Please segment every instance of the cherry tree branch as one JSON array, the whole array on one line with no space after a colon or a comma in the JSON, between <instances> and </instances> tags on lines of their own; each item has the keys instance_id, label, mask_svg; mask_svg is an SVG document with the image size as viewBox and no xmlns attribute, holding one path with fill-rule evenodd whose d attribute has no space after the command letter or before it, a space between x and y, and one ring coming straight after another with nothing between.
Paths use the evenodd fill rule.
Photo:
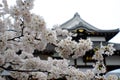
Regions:
<instances>
[{"instance_id":1,"label":"cherry tree branch","mask_svg":"<svg viewBox=\"0 0 120 80\"><path fill-rule=\"evenodd\" d=\"M32 70L24 70L12 69L6 68L2 66L0 66L0 68L4 69L5 70L11 71L22 72L46 72L50 73L47 71L41 71L40 69Z\"/></svg>"},{"instance_id":2,"label":"cherry tree branch","mask_svg":"<svg viewBox=\"0 0 120 80\"><path fill-rule=\"evenodd\" d=\"M23 22L19 25L22 27L21 30L21 35L13 38L12 39L8 39L7 41L11 41L11 40L15 41L15 39L20 38L24 36L23 34L25 26L24 25L24 21L20 20Z\"/></svg>"}]
</instances>

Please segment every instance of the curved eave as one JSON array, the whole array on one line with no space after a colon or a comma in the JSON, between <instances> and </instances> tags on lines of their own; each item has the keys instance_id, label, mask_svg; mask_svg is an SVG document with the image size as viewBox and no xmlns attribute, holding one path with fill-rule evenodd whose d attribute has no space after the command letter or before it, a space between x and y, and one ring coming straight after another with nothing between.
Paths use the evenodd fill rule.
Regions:
<instances>
[{"instance_id":1,"label":"curved eave","mask_svg":"<svg viewBox=\"0 0 120 80\"><path fill-rule=\"evenodd\" d=\"M116 34L118 34L120 30L118 29L115 29L111 30L100 30L96 31L96 32L104 34L104 35L106 39L106 41L108 41L112 39L112 38L116 36Z\"/></svg>"},{"instance_id":2,"label":"curved eave","mask_svg":"<svg viewBox=\"0 0 120 80\"><path fill-rule=\"evenodd\" d=\"M70 31L74 31L73 32L77 30L83 28L81 29L85 29L88 33L91 32L92 33L93 32L95 33L90 35L93 36L104 36L107 42L114 37L115 37L115 35L119 33L119 29L107 30L102 30L98 29L100 30L97 30L93 29L95 30L91 29L87 28L88 27L80 26L82 27L77 26L71 29L67 29Z\"/></svg>"},{"instance_id":3,"label":"curved eave","mask_svg":"<svg viewBox=\"0 0 120 80\"><path fill-rule=\"evenodd\" d=\"M118 27L118 29L106 30L96 29L92 29L88 27L87 28L84 24L84 26L80 25L81 26L78 25L70 29L67 30L72 31L78 29L84 29L90 32L94 31L95 32L107 32L107 33L112 32L115 33L113 32L118 33L120 31Z\"/></svg>"},{"instance_id":4,"label":"curved eave","mask_svg":"<svg viewBox=\"0 0 120 80\"><path fill-rule=\"evenodd\" d=\"M118 35L119 31L115 30L117 31L110 31L106 33L105 34L106 41L108 41L112 39L112 38L116 36L117 33Z\"/></svg>"},{"instance_id":5,"label":"curved eave","mask_svg":"<svg viewBox=\"0 0 120 80\"><path fill-rule=\"evenodd\" d=\"M120 31L118 27L117 29L107 30L102 30L100 29L95 31L100 32L111 32L115 33L113 32L118 33Z\"/></svg>"}]
</instances>

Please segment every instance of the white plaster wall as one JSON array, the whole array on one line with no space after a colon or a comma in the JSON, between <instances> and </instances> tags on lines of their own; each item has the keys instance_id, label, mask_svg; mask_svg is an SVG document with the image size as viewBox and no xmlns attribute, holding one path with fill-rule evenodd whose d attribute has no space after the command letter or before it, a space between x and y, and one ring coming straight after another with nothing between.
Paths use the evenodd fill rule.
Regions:
<instances>
[{"instance_id":1,"label":"white plaster wall","mask_svg":"<svg viewBox=\"0 0 120 80\"><path fill-rule=\"evenodd\" d=\"M120 65L120 56L110 56L106 58L106 65Z\"/></svg>"}]
</instances>

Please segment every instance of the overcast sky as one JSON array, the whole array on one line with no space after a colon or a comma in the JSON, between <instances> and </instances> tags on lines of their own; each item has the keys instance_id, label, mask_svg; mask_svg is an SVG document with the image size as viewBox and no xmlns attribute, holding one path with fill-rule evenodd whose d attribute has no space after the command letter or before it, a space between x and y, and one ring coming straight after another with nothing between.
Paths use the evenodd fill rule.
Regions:
<instances>
[{"instance_id":1,"label":"overcast sky","mask_svg":"<svg viewBox=\"0 0 120 80\"><path fill-rule=\"evenodd\" d=\"M120 0L35 0L35 5L33 11L34 12L39 15L40 15L41 17L42 15L45 20L47 24L47 27L50 28L54 25L57 24L59 25L67 21L73 17L76 12L78 12L81 18L90 24L98 28L103 29L113 29L120 28ZM120 33L115 37L110 41L113 42L120 43Z\"/></svg>"},{"instance_id":2,"label":"overcast sky","mask_svg":"<svg viewBox=\"0 0 120 80\"><path fill-rule=\"evenodd\" d=\"M47 23L47 27L50 27L56 24L61 24L73 17L73 15L77 12L79 13L82 19L83 19L94 26L102 29L106 29L110 28L108 29L119 28L120 26L120 0L35 0L35 6L33 11L38 14L44 17L44 18Z\"/></svg>"},{"instance_id":3,"label":"overcast sky","mask_svg":"<svg viewBox=\"0 0 120 80\"><path fill-rule=\"evenodd\" d=\"M48 28L52 28L52 26L57 24L59 25L67 21L73 17L76 12L78 12L81 18L90 24L100 29L113 29L120 28L120 0L35 0L34 5L34 7L32 11L33 12L43 17L44 18ZM113 42L115 42L120 43L120 33L115 37L115 39L110 40ZM7 0L10 1L9 3L12 3L12 1L16 1L14 0Z\"/></svg>"}]
</instances>

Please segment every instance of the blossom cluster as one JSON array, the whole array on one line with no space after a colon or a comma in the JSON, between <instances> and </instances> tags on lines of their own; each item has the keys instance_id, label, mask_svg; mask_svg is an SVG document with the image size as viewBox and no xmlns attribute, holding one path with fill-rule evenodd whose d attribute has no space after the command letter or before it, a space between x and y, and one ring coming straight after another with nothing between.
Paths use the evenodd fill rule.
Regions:
<instances>
[{"instance_id":1,"label":"blossom cluster","mask_svg":"<svg viewBox=\"0 0 120 80\"><path fill-rule=\"evenodd\" d=\"M101 45L101 46L100 50L102 54L105 54L109 56L109 55L113 55L115 50L114 46L113 48L114 45L113 44L109 44L106 46Z\"/></svg>"},{"instance_id":2,"label":"blossom cluster","mask_svg":"<svg viewBox=\"0 0 120 80\"><path fill-rule=\"evenodd\" d=\"M95 65L94 66L94 70L93 68L94 73L96 73L99 77L99 74L104 73L106 72L106 68L104 64L104 60L103 62L104 58L103 55L108 55L106 56L113 55L114 54L115 48L113 46L115 45L111 44L106 45L108 46L103 46L101 42L100 48L96 50L95 49L95 53L92 58L93 59L97 61ZM114 80L112 78L111 76L111 79L110 79L110 75L107 79L108 80ZM117 79L116 78L116 80L117 80Z\"/></svg>"},{"instance_id":3,"label":"blossom cluster","mask_svg":"<svg viewBox=\"0 0 120 80\"><path fill-rule=\"evenodd\" d=\"M93 44L90 39L85 39L87 40L81 39L80 39L75 48L75 52L74 53L73 58L77 58L81 56L85 55L86 51L88 51L92 49L92 46Z\"/></svg>"},{"instance_id":4,"label":"blossom cluster","mask_svg":"<svg viewBox=\"0 0 120 80\"><path fill-rule=\"evenodd\" d=\"M81 56L85 55L85 52L91 49L92 49L92 43L90 39L84 40L85 39L80 39L79 42L73 41L72 42L72 37L68 37L64 39L63 39L58 43L58 47L56 49L57 52L61 54L59 55L64 58L70 58L68 57L72 55L72 58L77 58Z\"/></svg>"}]
</instances>

